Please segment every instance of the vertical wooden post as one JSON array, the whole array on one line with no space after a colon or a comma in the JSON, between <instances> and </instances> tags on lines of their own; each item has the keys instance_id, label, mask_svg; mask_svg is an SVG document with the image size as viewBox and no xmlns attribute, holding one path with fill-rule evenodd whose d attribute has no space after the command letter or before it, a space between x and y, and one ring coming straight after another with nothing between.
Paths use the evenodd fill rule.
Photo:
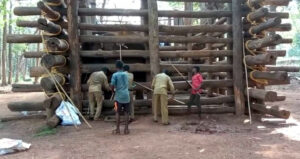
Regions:
<instances>
[{"instance_id":1,"label":"vertical wooden post","mask_svg":"<svg viewBox=\"0 0 300 159\"><path fill-rule=\"evenodd\" d=\"M159 50L159 40L158 20L158 14L157 1L155 0L148 0L148 18L149 36L149 46L150 58L150 62L151 76L153 77L158 73L160 72L160 66L159 64L160 62L158 54Z\"/></svg>"},{"instance_id":2,"label":"vertical wooden post","mask_svg":"<svg viewBox=\"0 0 300 159\"><path fill-rule=\"evenodd\" d=\"M71 89L70 94L73 101L80 111L82 111L82 107L81 98L82 100L81 91L81 74L80 67L81 63L79 53L79 46L78 23L78 14L79 2L76 0L68 0L67 2L68 12L67 10L68 24L68 33L70 52L70 68L72 68L70 72L70 83Z\"/></svg>"},{"instance_id":3,"label":"vertical wooden post","mask_svg":"<svg viewBox=\"0 0 300 159\"><path fill-rule=\"evenodd\" d=\"M242 24L241 5L241 1L239 0L232 0L232 19L233 47L233 82L235 101L235 109L236 115L243 115L245 110L245 106L244 91L245 87L243 75L243 45Z\"/></svg>"}]
</instances>

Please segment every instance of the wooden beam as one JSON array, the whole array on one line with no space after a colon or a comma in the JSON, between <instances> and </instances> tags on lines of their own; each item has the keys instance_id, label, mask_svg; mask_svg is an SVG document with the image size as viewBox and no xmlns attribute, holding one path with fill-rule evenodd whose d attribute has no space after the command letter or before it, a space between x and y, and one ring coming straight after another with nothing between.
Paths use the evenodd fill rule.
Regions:
<instances>
[{"instance_id":1,"label":"wooden beam","mask_svg":"<svg viewBox=\"0 0 300 159\"><path fill-rule=\"evenodd\" d=\"M245 97L244 93L245 85L243 78L243 54L242 56L243 48L243 44L242 25L241 4L241 0L232 0L232 26L233 32L232 30L233 36L233 66L233 78L234 84L233 82L235 101L235 113L238 115L243 115L245 111Z\"/></svg>"},{"instance_id":2,"label":"wooden beam","mask_svg":"<svg viewBox=\"0 0 300 159\"><path fill-rule=\"evenodd\" d=\"M43 52L24 52L23 54L25 58L40 58L47 53Z\"/></svg>"},{"instance_id":3,"label":"wooden beam","mask_svg":"<svg viewBox=\"0 0 300 159\"><path fill-rule=\"evenodd\" d=\"M257 65L263 65L272 64L276 64L276 56L271 54L266 53L264 54L259 54L254 56L250 55L246 55L245 58L246 64L250 66Z\"/></svg>"},{"instance_id":4,"label":"wooden beam","mask_svg":"<svg viewBox=\"0 0 300 159\"><path fill-rule=\"evenodd\" d=\"M168 58L185 57L217 57L232 56L232 50L193 50L189 51L161 51L159 52L159 56L162 58Z\"/></svg>"},{"instance_id":5,"label":"wooden beam","mask_svg":"<svg viewBox=\"0 0 300 159\"><path fill-rule=\"evenodd\" d=\"M79 52L80 48L78 28L78 13L79 3L80 2L71 0L72 1L67 1L67 5L68 11L67 10L68 24L68 35L69 39L70 55L70 64L69 64L71 69L70 72L70 83L71 87L70 92L71 97L74 103L81 112L82 108L82 105L81 100L82 102L81 87L81 71L80 66L81 64Z\"/></svg>"},{"instance_id":6,"label":"wooden beam","mask_svg":"<svg viewBox=\"0 0 300 159\"><path fill-rule=\"evenodd\" d=\"M12 91L15 92L41 92L42 90L41 86L38 84L12 84Z\"/></svg>"},{"instance_id":7,"label":"wooden beam","mask_svg":"<svg viewBox=\"0 0 300 159\"><path fill-rule=\"evenodd\" d=\"M298 72L300 71L300 67L296 66L266 66L267 71L279 71L294 72Z\"/></svg>"},{"instance_id":8,"label":"wooden beam","mask_svg":"<svg viewBox=\"0 0 300 159\"><path fill-rule=\"evenodd\" d=\"M233 69L232 65L212 65L192 64L172 64L174 65L178 68L179 71L184 72L188 72L195 66L199 66L201 72L231 72ZM81 68L83 73L91 73L97 71L101 71L99 70L103 67L107 67L110 71L116 71L115 65L113 64L82 64L82 66ZM150 64L136 63L134 64L128 64L130 67L132 72L150 72ZM161 68L164 68L168 70L169 71L174 72L174 70L171 65L171 64L160 64Z\"/></svg>"},{"instance_id":9,"label":"wooden beam","mask_svg":"<svg viewBox=\"0 0 300 159\"><path fill-rule=\"evenodd\" d=\"M276 45L281 43L282 41L282 37L280 35L276 34L271 34L273 35L269 35L263 38L255 40L251 40L247 41L247 47L251 50L262 48L264 47Z\"/></svg>"},{"instance_id":10,"label":"wooden beam","mask_svg":"<svg viewBox=\"0 0 300 159\"><path fill-rule=\"evenodd\" d=\"M157 74L160 72L160 67L159 63L160 61L158 53L159 51L159 43L158 18L158 14L157 1L155 0L148 0L148 9L149 13L148 13L149 39L148 43L149 47L150 57L150 73L152 78Z\"/></svg>"},{"instance_id":11,"label":"wooden beam","mask_svg":"<svg viewBox=\"0 0 300 159\"><path fill-rule=\"evenodd\" d=\"M275 117L286 119L288 119L290 115L290 112L285 110L280 110L276 107L269 107L262 104L251 104L251 108L258 111L263 114L269 114Z\"/></svg>"}]
</instances>

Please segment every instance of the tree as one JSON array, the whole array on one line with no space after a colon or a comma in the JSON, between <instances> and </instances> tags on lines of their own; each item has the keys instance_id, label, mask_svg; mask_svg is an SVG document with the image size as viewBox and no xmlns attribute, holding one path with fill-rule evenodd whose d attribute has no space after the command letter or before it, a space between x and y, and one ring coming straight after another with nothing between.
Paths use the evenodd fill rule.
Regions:
<instances>
[{"instance_id":1,"label":"tree","mask_svg":"<svg viewBox=\"0 0 300 159\"><path fill-rule=\"evenodd\" d=\"M6 43L7 27L7 12L6 8L7 0L3 0L2 3L1 8L3 12L3 20L4 24L3 29L3 36L2 40L3 38L2 53L2 84L0 85L5 86L7 85L6 78L6 49L7 41Z\"/></svg>"},{"instance_id":2,"label":"tree","mask_svg":"<svg viewBox=\"0 0 300 159\"><path fill-rule=\"evenodd\" d=\"M13 72L12 67L12 45L14 44L9 44L8 47L9 45L8 52L8 84L11 84L12 82L12 70ZM9 28L8 30L9 34L12 34L12 11L11 13L12 9L12 0L10 0L10 4L9 19Z\"/></svg>"}]
</instances>

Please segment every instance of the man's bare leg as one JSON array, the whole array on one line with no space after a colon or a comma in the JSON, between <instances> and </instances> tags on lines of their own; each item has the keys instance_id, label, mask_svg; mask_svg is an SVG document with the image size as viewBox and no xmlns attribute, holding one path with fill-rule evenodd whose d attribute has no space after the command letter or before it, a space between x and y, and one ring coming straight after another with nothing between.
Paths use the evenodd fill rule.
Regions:
<instances>
[{"instance_id":1,"label":"man's bare leg","mask_svg":"<svg viewBox=\"0 0 300 159\"><path fill-rule=\"evenodd\" d=\"M120 116L118 112L116 112L116 128L117 129L113 130L113 134L120 134Z\"/></svg>"},{"instance_id":2,"label":"man's bare leg","mask_svg":"<svg viewBox=\"0 0 300 159\"><path fill-rule=\"evenodd\" d=\"M129 121L129 112L125 112L125 123L124 134L129 134L129 125L128 127Z\"/></svg>"}]
</instances>

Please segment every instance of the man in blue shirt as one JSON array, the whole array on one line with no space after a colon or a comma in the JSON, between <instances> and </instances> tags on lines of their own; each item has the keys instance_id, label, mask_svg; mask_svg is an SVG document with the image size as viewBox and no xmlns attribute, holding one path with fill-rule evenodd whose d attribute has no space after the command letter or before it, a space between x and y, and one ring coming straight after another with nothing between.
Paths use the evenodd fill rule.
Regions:
<instances>
[{"instance_id":1,"label":"man in blue shirt","mask_svg":"<svg viewBox=\"0 0 300 159\"><path fill-rule=\"evenodd\" d=\"M112 76L111 82L112 90L115 90L115 95L114 99L115 101L116 121L116 131L115 129L113 133L118 134L120 134L120 113L123 111L125 115L125 125L124 134L129 134L129 130L128 125L130 108L129 105L130 101L130 97L128 89L128 85L129 85L127 74L123 71L123 62L118 60L116 63L117 72L115 72Z\"/></svg>"}]
</instances>

